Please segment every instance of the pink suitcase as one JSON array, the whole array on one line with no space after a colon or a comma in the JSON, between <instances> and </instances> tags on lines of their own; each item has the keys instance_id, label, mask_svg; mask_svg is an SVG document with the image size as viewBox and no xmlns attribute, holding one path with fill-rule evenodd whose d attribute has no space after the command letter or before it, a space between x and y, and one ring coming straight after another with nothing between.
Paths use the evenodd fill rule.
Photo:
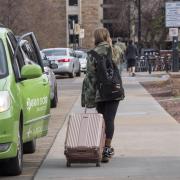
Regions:
<instances>
[{"instance_id":1,"label":"pink suitcase","mask_svg":"<svg viewBox=\"0 0 180 180\"><path fill-rule=\"evenodd\" d=\"M68 125L66 136L65 145L65 149L64 153L66 157L67 161L67 167L71 167L71 163L96 163L96 166L99 167L102 158L102 154L105 142L105 127L104 120L102 114L94 113L87 113L83 114L74 114L70 115Z\"/></svg>"}]
</instances>

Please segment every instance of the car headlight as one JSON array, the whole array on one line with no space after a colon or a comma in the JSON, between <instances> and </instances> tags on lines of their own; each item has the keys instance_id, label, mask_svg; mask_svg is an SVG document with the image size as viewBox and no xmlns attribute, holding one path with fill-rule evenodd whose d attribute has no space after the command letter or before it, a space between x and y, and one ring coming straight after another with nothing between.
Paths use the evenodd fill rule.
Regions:
<instances>
[{"instance_id":1,"label":"car headlight","mask_svg":"<svg viewBox=\"0 0 180 180\"><path fill-rule=\"evenodd\" d=\"M8 110L10 106L10 96L8 91L0 91L0 113Z\"/></svg>"}]
</instances>

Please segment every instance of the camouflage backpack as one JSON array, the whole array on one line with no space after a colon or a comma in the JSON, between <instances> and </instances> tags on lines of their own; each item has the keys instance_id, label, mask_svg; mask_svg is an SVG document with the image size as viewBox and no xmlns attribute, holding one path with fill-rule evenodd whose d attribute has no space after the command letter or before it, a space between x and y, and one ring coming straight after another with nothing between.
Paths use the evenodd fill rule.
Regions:
<instances>
[{"instance_id":1,"label":"camouflage backpack","mask_svg":"<svg viewBox=\"0 0 180 180\"><path fill-rule=\"evenodd\" d=\"M124 93L124 89L122 84L122 80L118 70L117 65L113 62L112 57L112 51L110 47L107 55L101 55L96 52L97 51L92 50L88 53L96 60L96 80L97 78L96 86L99 92L100 96L103 101L109 101L119 99L119 100L123 100L125 96Z\"/></svg>"}]
</instances>

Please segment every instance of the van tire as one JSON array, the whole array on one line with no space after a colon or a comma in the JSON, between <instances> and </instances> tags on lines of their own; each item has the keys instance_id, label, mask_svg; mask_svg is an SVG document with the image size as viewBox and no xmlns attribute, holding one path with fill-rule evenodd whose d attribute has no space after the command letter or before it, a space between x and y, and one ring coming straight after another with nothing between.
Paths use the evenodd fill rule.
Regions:
<instances>
[{"instance_id":1,"label":"van tire","mask_svg":"<svg viewBox=\"0 0 180 180\"><path fill-rule=\"evenodd\" d=\"M55 87L54 92L54 97L51 101L51 108L56 108L57 107L58 99L57 89L57 85L55 85L54 89Z\"/></svg>"},{"instance_id":2,"label":"van tire","mask_svg":"<svg viewBox=\"0 0 180 180\"><path fill-rule=\"evenodd\" d=\"M10 175L8 176L13 176L20 175L22 173L23 165L23 149L22 134L22 128L20 123L19 127L18 136L18 144L17 153L16 157L12 158L7 161L6 160L5 167L6 165L5 170L5 174Z\"/></svg>"},{"instance_id":3,"label":"van tire","mask_svg":"<svg viewBox=\"0 0 180 180\"><path fill-rule=\"evenodd\" d=\"M23 153L26 154L31 154L35 152L36 150L36 139L32 139L34 140L27 142L23 144Z\"/></svg>"}]
</instances>

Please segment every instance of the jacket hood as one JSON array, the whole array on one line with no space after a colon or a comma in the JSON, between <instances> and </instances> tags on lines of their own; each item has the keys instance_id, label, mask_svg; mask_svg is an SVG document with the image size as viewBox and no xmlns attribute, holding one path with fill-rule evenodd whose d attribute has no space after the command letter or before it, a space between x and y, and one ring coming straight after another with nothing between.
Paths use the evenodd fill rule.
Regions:
<instances>
[{"instance_id":1,"label":"jacket hood","mask_svg":"<svg viewBox=\"0 0 180 180\"><path fill-rule=\"evenodd\" d=\"M107 54L108 50L110 47L110 45L106 42L101 42L103 43L99 43L94 49L98 54Z\"/></svg>"},{"instance_id":2,"label":"jacket hood","mask_svg":"<svg viewBox=\"0 0 180 180\"><path fill-rule=\"evenodd\" d=\"M106 48L110 47L109 43L107 42L102 42L98 44L95 48L100 47L108 47Z\"/></svg>"}]
</instances>

